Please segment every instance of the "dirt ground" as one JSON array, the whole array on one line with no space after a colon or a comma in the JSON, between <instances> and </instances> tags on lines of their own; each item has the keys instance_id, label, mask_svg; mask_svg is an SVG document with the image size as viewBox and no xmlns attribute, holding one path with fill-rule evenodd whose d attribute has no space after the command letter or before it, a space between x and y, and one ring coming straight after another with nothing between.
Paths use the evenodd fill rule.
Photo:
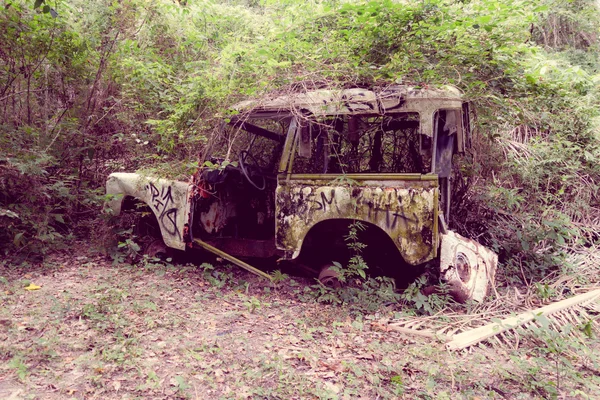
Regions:
<instances>
[{"instance_id":1,"label":"dirt ground","mask_svg":"<svg viewBox=\"0 0 600 400\"><path fill-rule=\"evenodd\" d=\"M600 373L593 354L597 342L551 351L532 347L515 350L501 347L479 346L463 352L448 352L443 344L431 339L408 336L384 329L376 322L399 313L394 306L383 307L375 314L358 313L345 306L318 303L306 296L308 282L300 278L288 279L276 287L235 268L218 267L208 275L201 267L148 263L144 266L114 265L103 256L75 254L55 255L39 266L12 266L5 263L0 272L0 399L383 399L406 398L439 399L600 398ZM41 288L31 291L31 283Z\"/></svg>"}]
</instances>

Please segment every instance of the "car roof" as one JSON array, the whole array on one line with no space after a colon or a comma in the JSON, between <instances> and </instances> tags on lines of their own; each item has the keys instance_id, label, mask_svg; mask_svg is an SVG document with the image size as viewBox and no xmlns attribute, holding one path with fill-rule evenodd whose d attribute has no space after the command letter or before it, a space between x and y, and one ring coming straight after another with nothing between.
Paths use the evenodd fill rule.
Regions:
<instances>
[{"instance_id":1,"label":"car roof","mask_svg":"<svg viewBox=\"0 0 600 400\"><path fill-rule=\"evenodd\" d=\"M427 112L432 108L438 109L445 108L460 108L462 103L462 94L458 88L447 85L439 87L424 87L404 85L394 85L372 90L360 88L342 89L325 89L295 93L257 100L242 101L231 108L235 111L241 113L247 118L268 118L275 115L282 116L299 113L317 116L340 115L361 115L370 114L381 115L390 113L411 112Z\"/></svg>"}]
</instances>

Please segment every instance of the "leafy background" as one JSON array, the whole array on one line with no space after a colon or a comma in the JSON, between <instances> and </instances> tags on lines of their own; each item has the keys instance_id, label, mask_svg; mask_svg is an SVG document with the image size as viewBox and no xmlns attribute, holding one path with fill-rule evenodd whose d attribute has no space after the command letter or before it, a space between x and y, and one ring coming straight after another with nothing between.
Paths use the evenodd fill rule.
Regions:
<instances>
[{"instance_id":1,"label":"leafy background","mask_svg":"<svg viewBox=\"0 0 600 400\"><path fill-rule=\"evenodd\" d=\"M0 22L0 252L14 258L40 257L76 238L93 239L100 221L106 175L115 171L145 169L183 179L197 166L204 144L216 133L231 104L244 99L319 87L344 87L407 83L422 85L455 84L473 104L473 150L460 161L456 176L453 229L484 242L499 253L506 279L533 279L574 267L564 264L567 253L595 246L600 238L600 164L598 44L599 14L595 1L428 0L419 2L311 0L154 1L126 0L115 2L3 0Z\"/></svg>"}]
</instances>

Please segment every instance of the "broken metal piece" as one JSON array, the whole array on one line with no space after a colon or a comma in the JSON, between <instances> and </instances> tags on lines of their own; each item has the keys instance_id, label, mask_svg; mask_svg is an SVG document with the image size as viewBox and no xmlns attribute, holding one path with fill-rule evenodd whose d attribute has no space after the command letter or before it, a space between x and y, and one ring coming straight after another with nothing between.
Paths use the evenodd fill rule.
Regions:
<instances>
[{"instance_id":1,"label":"broken metal piece","mask_svg":"<svg viewBox=\"0 0 600 400\"><path fill-rule=\"evenodd\" d=\"M471 299L478 302L482 302L488 292L489 288L493 286L495 281L495 275L498 259L497 255L484 246L470 239L464 237L451 230L446 234L441 234L440 276L450 287L450 293L458 302L464 302Z\"/></svg>"}]
</instances>

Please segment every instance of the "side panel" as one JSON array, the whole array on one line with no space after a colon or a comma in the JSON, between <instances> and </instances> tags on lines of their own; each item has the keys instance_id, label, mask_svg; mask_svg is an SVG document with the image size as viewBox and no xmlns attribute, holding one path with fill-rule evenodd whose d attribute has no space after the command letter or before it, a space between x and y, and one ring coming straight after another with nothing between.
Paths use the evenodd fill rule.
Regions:
<instances>
[{"instance_id":1,"label":"side panel","mask_svg":"<svg viewBox=\"0 0 600 400\"><path fill-rule=\"evenodd\" d=\"M114 216L120 214L123 198L128 195L147 203L154 213L158 221L163 239L167 246L181 250L185 249L184 232L189 220L190 210L189 194L191 193L191 185L184 182L147 177L134 173L112 173L107 180L106 187L107 194L116 196L107 202Z\"/></svg>"},{"instance_id":2,"label":"side panel","mask_svg":"<svg viewBox=\"0 0 600 400\"><path fill-rule=\"evenodd\" d=\"M418 174L403 177L399 175L377 180L359 176L347 177L353 184L336 184L335 174L327 179L322 175L317 175L312 179L307 174L301 177L292 175L287 179L282 174L276 193L276 244L278 249L284 250L287 258L295 258L299 255L304 238L311 228L319 222L330 219L351 219L362 220L378 226L391 237L406 262L413 265L417 265L437 257L437 202L438 196L437 177L433 175L421 181Z\"/></svg>"}]
</instances>

